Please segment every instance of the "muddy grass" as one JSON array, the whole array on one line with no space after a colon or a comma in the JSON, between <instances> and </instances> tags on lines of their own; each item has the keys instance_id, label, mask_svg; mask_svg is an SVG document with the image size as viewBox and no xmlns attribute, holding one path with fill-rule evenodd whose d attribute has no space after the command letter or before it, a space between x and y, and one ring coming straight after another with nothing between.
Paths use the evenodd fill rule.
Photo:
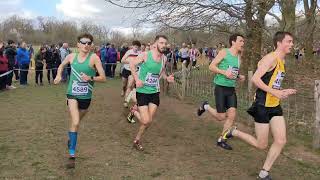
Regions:
<instances>
[{"instance_id":1,"label":"muddy grass","mask_svg":"<svg viewBox=\"0 0 320 180\"><path fill-rule=\"evenodd\" d=\"M94 97L88 115L82 122L79 135L77 164L74 170L65 169L67 153L66 141L67 141L68 114L65 101L65 85L37 87L31 86L10 91L0 93L0 178L15 179L209 179L255 179L257 173L261 167L266 155L265 151L258 151L237 140L231 140L234 151L225 151L215 146L215 141L221 129L221 124L213 122L207 114L200 118L196 117L195 112L197 102L189 103L184 103L173 98L162 96L161 104L153 124L143 138L144 152L138 152L132 149L132 142L139 124L128 124L125 119L125 111L122 107L122 99L120 95L120 80L116 79L97 86L94 93ZM303 148L289 145L286 149L284 154L277 160L272 171L273 179L320 179L320 166L317 156Z\"/></svg>"}]
</instances>

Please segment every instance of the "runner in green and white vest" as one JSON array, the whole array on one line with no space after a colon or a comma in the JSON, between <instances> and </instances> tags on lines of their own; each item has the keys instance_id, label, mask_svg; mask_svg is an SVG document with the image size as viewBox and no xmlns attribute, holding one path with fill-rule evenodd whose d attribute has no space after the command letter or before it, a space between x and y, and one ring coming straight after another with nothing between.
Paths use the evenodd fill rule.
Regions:
<instances>
[{"instance_id":1,"label":"runner in green and white vest","mask_svg":"<svg viewBox=\"0 0 320 180\"><path fill-rule=\"evenodd\" d=\"M69 136L68 144L69 154L69 160L67 166L69 168L74 168L75 164L75 158L77 139L79 125L80 121L85 115L88 111L92 96L92 92L94 87L94 82L105 82L106 80L105 74L100 60L98 56L90 51L92 46L93 40L93 36L86 33L79 36L77 45L78 47L78 53L73 53L68 55L59 67L58 70L57 75L54 81L55 84L59 84L62 78L62 74L64 67L69 63L71 67L71 74L66 94L67 98L67 103L71 117L71 120L68 134ZM97 71L100 76L95 76Z\"/></svg>"},{"instance_id":2,"label":"runner in green and white vest","mask_svg":"<svg viewBox=\"0 0 320 180\"><path fill-rule=\"evenodd\" d=\"M143 53L135 59L130 62L130 66L131 72L135 80L136 84L136 95L138 107L138 111L135 112L136 118L137 116L140 122L140 127L136 137L134 140L134 147L138 150L143 150L141 143L141 138L145 131L147 127L149 127L153 119L155 113L160 103L160 97L159 99L160 89L160 78L162 77L169 82L174 82L174 78L173 75L167 76L165 70L166 58L164 54L167 44L167 37L163 35L158 35L155 39L154 44L154 48L149 51ZM138 74L136 71L136 66L140 64L140 69Z\"/></svg>"}]
</instances>

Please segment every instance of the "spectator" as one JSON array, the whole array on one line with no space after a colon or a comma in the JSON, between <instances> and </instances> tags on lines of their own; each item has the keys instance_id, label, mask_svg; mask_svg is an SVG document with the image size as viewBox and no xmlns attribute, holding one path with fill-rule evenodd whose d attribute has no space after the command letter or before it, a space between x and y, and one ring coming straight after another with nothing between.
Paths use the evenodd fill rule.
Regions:
<instances>
[{"instance_id":1,"label":"spectator","mask_svg":"<svg viewBox=\"0 0 320 180\"><path fill-rule=\"evenodd\" d=\"M146 52L150 51L150 46L151 45L147 44L145 50Z\"/></svg>"},{"instance_id":2,"label":"spectator","mask_svg":"<svg viewBox=\"0 0 320 180\"><path fill-rule=\"evenodd\" d=\"M32 46L32 45L31 43L28 47L28 51L30 55L30 66L33 70L32 59L32 58L34 54L34 50Z\"/></svg>"},{"instance_id":3,"label":"spectator","mask_svg":"<svg viewBox=\"0 0 320 180\"><path fill-rule=\"evenodd\" d=\"M7 76L8 75L4 74L8 72L8 60L4 54L4 46L3 42L0 42L0 90L5 90L6 88Z\"/></svg>"},{"instance_id":4,"label":"spectator","mask_svg":"<svg viewBox=\"0 0 320 180\"><path fill-rule=\"evenodd\" d=\"M101 49L100 50L100 57L102 64L102 66L105 72L106 72L106 52L107 54L106 49L106 45L102 45Z\"/></svg>"},{"instance_id":5,"label":"spectator","mask_svg":"<svg viewBox=\"0 0 320 180\"><path fill-rule=\"evenodd\" d=\"M17 57L16 55L17 60L20 70L20 85L24 86L27 85L28 85L27 78L29 69L30 59L30 55L27 49L26 50L27 46L26 42L23 42L22 41L20 49L19 47L17 51Z\"/></svg>"},{"instance_id":6,"label":"spectator","mask_svg":"<svg viewBox=\"0 0 320 180\"><path fill-rule=\"evenodd\" d=\"M211 63L214 58L214 57L216 50L215 48L209 47L208 50L207 55L209 63L210 65Z\"/></svg>"},{"instance_id":7,"label":"spectator","mask_svg":"<svg viewBox=\"0 0 320 180\"><path fill-rule=\"evenodd\" d=\"M14 69L15 68L15 64L17 64L16 59L16 55L17 55L15 42L11 40L8 40L8 45L5 50L5 56L7 57L8 61L8 70L10 71ZM16 87L12 85L12 82L13 74L15 74L16 80L20 79L19 78L19 72L18 70L14 70L14 73L8 74L7 79L7 89L15 89ZM18 68L17 66L16 68Z\"/></svg>"},{"instance_id":8,"label":"spectator","mask_svg":"<svg viewBox=\"0 0 320 180\"><path fill-rule=\"evenodd\" d=\"M52 77L53 81L56 75L55 72L57 70L53 69L55 68L55 59L53 57L53 51L55 46L53 45L50 46L52 47L47 46L47 48L45 56L45 60L47 72L47 76L48 84L51 84L51 74L53 78Z\"/></svg>"},{"instance_id":9,"label":"spectator","mask_svg":"<svg viewBox=\"0 0 320 180\"><path fill-rule=\"evenodd\" d=\"M203 52L203 48L199 48L200 57L201 55L202 57Z\"/></svg>"},{"instance_id":10,"label":"spectator","mask_svg":"<svg viewBox=\"0 0 320 180\"><path fill-rule=\"evenodd\" d=\"M52 52L52 56L54 65L53 72L54 70L54 74L53 78L54 80L57 73L57 69L61 63L60 51L59 50L58 46L55 46L51 49L53 50Z\"/></svg>"},{"instance_id":11,"label":"spectator","mask_svg":"<svg viewBox=\"0 0 320 180\"><path fill-rule=\"evenodd\" d=\"M70 54L70 51L68 49L68 43L63 43L62 47L59 49L60 53L60 58L62 63L65 60L66 56ZM63 71L62 76L62 81L65 82L67 81L69 76L68 75L68 71L66 67Z\"/></svg>"},{"instance_id":12,"label":"spectator","mask_svg":"<svg viewBox=\"0 0 320 180\"><path fill-rule=\"evenodd\" d=\"M114 44L111 44L109 49L108 50L106 55L107 63L110 63L108 64L107 64L106 69L109 73L110 71L109 77L114 78L115 74L115 70L117 65L116 62L117 64L117 51L114 46Z\"/></svg>"},{"instance_id":13,"label":"spectator","mask_svg":"<svg viewBox=\"0 0 320 180\"><path fill-rule=\"evenodd\" d=\"M36 72L35 79L36 85L37 83L37 86L40 80L40 84L42 87L43 83L43 80L42 82L43 76L43 66L45 61L46 49L45 47L41 47L38 53L36 54L35 59L35 68ZM38 80L39 78L39 81Z\"/></svg>"},{"instance_id":14,"label":"spectator","mask_svg":"<svg viewBox=\"0 0 320 180\"><path fill-rule=\"evenodd\" d=\"M120 53L120 61L129 49L126 43L124 43L121 47L119 51ZM120 77L122 77L121 73L122 73L123 68L123 64L121 64L120 71Z\"/></svg>"},{"instance_id":15,"label":"spectator","mask_svg":"<svg viewBox=\"0 0 320 180\"><path fill-rule=\"evenodd\" d=\"M164 56L165 55L167 59L166 66L165 65L166 69L166 72L168 72L172 73L172 71L174 63L174 53L172 49L170 44L167 44L167 46L164 52Z\"/></svg>"}]
</instances>

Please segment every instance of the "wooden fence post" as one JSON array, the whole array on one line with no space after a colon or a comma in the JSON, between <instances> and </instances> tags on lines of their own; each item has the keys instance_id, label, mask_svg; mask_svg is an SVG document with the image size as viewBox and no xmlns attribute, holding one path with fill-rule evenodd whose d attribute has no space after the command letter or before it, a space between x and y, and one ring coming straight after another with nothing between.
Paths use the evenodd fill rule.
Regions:
<instances>
[{"instance_id":1,"label":"wooden fence post","mask_svg":"<svg viewBox=\"0 0 320 180\"><path fill-rule=\"evenodd\" d=\"M247 79L248 83L248 100L249 104L253 103L251 102L253 94L252 91L252 84L251 80L253 75L253 71L248 71L248 75Z\"/></svg>"},{"instance_id":2,"label":"wooden fence post","mask_svg":"<svg viewBox=\"0 0 320 180\"><path fill-rule=\"evenodd\" d=\"M313 148L315 149L319 149L320 147L320 80L315 80L314 96L315 100L315 112L316 110L315 117L314 127L313 142Z\"/></svg>"},{"instance_id":3,"label":"wooden fence post","mask_svg":"<svg viewBox=\"0 0 320 180\"><path fill-rule=\"evenodd\" d=\"M185 69L183 65L182 68L182 87L181 85L182 90L181 93L182 99L184 99L186 94L187 79L187 72L186 67Z\"/></svg>"}]
</instances>

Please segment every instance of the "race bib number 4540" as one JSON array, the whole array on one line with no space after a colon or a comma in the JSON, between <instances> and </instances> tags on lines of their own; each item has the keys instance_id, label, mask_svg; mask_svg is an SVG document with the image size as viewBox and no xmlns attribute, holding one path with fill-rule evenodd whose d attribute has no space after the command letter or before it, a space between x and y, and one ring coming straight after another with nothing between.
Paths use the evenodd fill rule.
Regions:
<instances>
[{"instance_id":1,"label":"race bib number 4540","mask_svg":"<svg viewBox=\"0 0 320 180\"><path fill-rule=\"evenodd\" d=\"M273 89L278 89L278 91L281 87L282 82L284 78L285 74L284 72L278 71L276 78L272 86Z\"/></svg>"},{"instance_id":2,"label":"race bib number 4540","mask_svg":"<svg viewBox=\"0 0 320 180\"><path fill-rule=\"evenodd\" d=\"M74 82L72 85L72 94L75 95L87 95L89 91L88 82Z\"/></svg>"},{"instance_id":3,"label":"race bib number 4540","mask_svg":"<svg viewBox=\"0 0 320 180\"><path fill-rule=\"evenodd\" d=\"M159 75L157 74L148 73L145 80L144 84L147 86L156 87L159 85Z\"/></svg>"}]
</instances>

